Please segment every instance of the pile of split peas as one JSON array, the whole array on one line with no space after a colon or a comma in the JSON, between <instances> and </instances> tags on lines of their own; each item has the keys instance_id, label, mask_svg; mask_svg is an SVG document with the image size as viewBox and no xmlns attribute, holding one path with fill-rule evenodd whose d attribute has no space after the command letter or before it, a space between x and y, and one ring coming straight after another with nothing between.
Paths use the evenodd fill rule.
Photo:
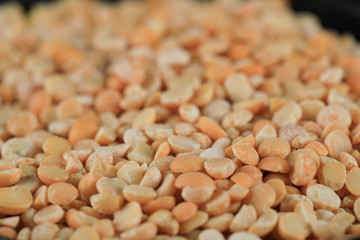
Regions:
<instances>
[{"instance_id":1,"label":"pile of split peas","mask_svg":"<svg viewBox=\"0 0 360 240\"><path fill-rule=\"evenodd\" d=\"M16 4L1 5L0 13L0 236L10 239L27 240L207 240L312 239L335 240L360 235L360 47L351 35L340 35L322 28L315 16L293 14L285 0L222 0L207 2L180 0L127 1L120 3L93 1L64 0L35 6L27 14Z\"/></svg>"}]
</instances>

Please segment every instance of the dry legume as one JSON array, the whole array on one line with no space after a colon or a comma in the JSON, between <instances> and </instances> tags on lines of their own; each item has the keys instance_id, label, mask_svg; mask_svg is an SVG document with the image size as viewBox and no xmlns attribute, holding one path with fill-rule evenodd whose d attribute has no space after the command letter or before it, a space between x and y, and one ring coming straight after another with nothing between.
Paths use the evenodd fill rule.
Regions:
<instances>
[{"instance_id":1,"label":"dry legume","mask_svg":"<svg viewBox=\"0 0 360 240\"><path fill-rule=\"evenodd\" d=\"M102 2L65 0L36 7L26 14L14 3L0 6L0 32L0 235L12 239L88 239L136 240L141 239L213 239L217 240L298 239L342 239L349 234L360 235L360 154L357 149L360 142L359 69L358 45L349 35L341 36L322 29L315 18L309 15L294 15L283 1L216 1L206 4L189 0L148 1L107 4Z\"/></svg>"}]
</instances>

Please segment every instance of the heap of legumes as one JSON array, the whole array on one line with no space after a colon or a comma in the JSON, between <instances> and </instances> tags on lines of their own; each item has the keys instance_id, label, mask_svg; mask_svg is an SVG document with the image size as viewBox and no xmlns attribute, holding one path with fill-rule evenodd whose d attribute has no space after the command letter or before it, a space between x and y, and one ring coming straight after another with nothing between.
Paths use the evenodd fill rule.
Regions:
<instances>
[{"instance_id":1,"label":"heap of legumes","mask_svg":"<svg viewBox=\"0 0 360 240\"><path fill-rule=\"evenodd\" d=\"M350 35L341 35L322 29L316 18L308 14L294 15L285 1L273 0L199 2L183 0L132 1L112 4L94 1L65 0L36 6L27 14L16 4L2 5L0 12L0 236L21 240L152 240L189 240L334 239L360 235L360 48Z\"/></svg>"}]
</instances>

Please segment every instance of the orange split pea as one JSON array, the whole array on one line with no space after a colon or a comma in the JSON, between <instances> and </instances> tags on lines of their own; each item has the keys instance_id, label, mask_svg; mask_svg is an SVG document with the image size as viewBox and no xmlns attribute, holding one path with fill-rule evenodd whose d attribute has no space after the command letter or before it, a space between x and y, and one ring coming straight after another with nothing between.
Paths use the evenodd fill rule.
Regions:
<instances>
[{"instance_id":1,"label":"orange split pea","mask_svg":"<svg viewBox=\"0 0 360 240\"><path fill-rule=\"evenodd\" d=\"M97 123L89 119L80 118L72 125L69 131L69 141L73 144L74 144L81 140L86 139L93 139L98 129L98 127Z\"/></svg>"}]
</instances>

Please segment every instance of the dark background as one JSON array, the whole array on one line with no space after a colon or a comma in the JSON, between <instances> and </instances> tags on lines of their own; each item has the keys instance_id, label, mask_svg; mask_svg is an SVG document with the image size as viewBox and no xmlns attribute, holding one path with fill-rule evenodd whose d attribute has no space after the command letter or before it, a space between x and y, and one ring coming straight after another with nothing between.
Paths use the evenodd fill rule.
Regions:
<instances>
[{"instance_id":1,"label":"dark background","mask_svg":"<svg viewBox=\"0 0 360 240\"><path fill-rule=\"evenodd\" d=\"M288 0L291 4L294 10L300 12L304 11L311 12L315 14L320 18L322 23L325 28L330 28L335 30L341 33L351 33L360 41L360 0ZM39 2L48 2L52 0L12 0L22 3L25 9L29 9L34 3ZM0 4L6 2L10 2L11 0L0 0ZM208 0L201 0L204 1L210 1ZM106 0L109 1L114 1L112 0Z\"/></svg>"},{"instance_id":2,"label":"dark background","mask_svg":"<svg viewBox=\"0 0 360 240\"><path fill-rule=\"evenodd\" d=\"M322 24L325 28L329 28L334 29L341 33L352 33L356 37L359 42L360 38L360 0L290 0L294 10L299 12L304 11L311 12L318 16Z\"/></svg>"}]
</instances>

